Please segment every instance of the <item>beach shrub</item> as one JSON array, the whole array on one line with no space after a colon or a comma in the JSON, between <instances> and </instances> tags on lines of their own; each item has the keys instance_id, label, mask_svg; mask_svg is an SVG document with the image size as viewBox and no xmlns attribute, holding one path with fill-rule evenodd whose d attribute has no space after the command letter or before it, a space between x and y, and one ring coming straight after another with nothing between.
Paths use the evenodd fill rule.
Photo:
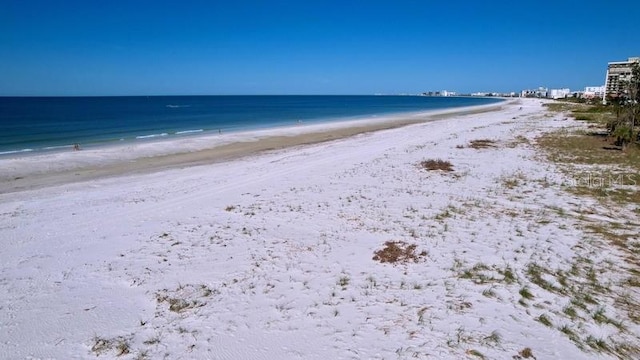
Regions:
<instances>
[{"instance_id":1,"label":"beach shrub","mask_svg":"<svg viewBox=\"0 0 640 360\"><path fill-rule=\"evenodd\" d=\"M619 125L615 126L611 134L615 139L615 144L619 146L625 146L633 142L637 137L637 132L633 130L630 126L626 125Z\"/></svg>"}]
</instances>

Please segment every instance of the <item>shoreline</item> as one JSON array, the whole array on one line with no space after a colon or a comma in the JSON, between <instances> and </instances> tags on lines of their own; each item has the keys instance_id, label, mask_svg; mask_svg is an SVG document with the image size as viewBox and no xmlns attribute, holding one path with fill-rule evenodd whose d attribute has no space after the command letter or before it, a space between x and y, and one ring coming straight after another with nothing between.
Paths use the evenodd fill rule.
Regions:
<instances>
[{"instance_id":1,"label":"shoreline","mask_svg":"<svg viewBox=\"0 0 640 360\"><path fill-rule=\"evenodd\" d=\"M461 116L499 110L517 100L504 99L504 101L484 105L397 114L383 117L369 117L365 119L248 131L217 135L207 134L137 143L113 144L72 152L59 152L44 154L20 154L21 156L0 159L0 194L16 192L85 181L106 177L146 173L175 168L181 168L227 161L263 152L342 139L361 134Z\"/></svg>"},{"instance_id":2,"label":"shoreline","mask_svg":"<svg viewBox=\"0 0 640 360\"><path fill-rule=\"evenodd\" d=\"M221 131L227 134L283 128L302 124L324 124L408 115L459 107L495 104L505 99L485 97L478 105L477 98L467 99L460 103L446 101L448 99L465 99L465 97L439 97L444 101L426 102L422 107L416 104L403 109L402 103L384 102L377 107L372 105L361 107L358 99L351 104L317 104L337 107L327 113L310 111L307 107L314 108L315 99L306 107L295 101L283 100L292 96L273 96L273 101L260 101L256 102L268 108L272 105L286 111L277 117L271 112L251 114L236 114L248 119L244 121L239 118L225 120L224 114L238 112L228 103L223 101L219 103L199 103L195 100L195 108L213 106L222 114L220 119L214 112L205 116L214 116L209 121L183 122L176 112L154 114L160 117L157 123L121 128L112 128L107 125L103 130L95 125L76 124L78 128L68 128L64 134L56 130L41 139L21 141L22 137L30 137L19 126L14 136L4 137L0 149L0 159L26 156L43 155L75 149L75 145L82 144L84 149L93 149L114 146L132 145L147 141L171 141L183 137L196 135L211 136ZM161 108L191 108L193 96L179 97L170 96L154 105L154 109ZM113 116L107 113L119 104L102 104L95 115L99 118ZM200 118L206 114L201 111L193 114L185 112L179 116L190 118ZM231 96L228 98L257 98L254 96ZM202 98L220 99L226 97L216 96L206 96ZM28 132L42 131L37 126ZM397 96L403 98L420 98L417 96ZM123 120L132 117L123 112ZM172 121L167 121L164 116L174 117ZM102 102L110 97L97 97ZM312 100L323 96L307 96ZM15 98L19 104L25 98ZM365 95L353 98L372 98ZM130 113L138 113L138 110L130 109ZM150 115L137 114L143 118ZM164 104L174 102L181 105ZM73 100L77 97L68 98L63 100ZM326 96L329 98L345 96ZM129 119L135 124L135 119Z\"/></svg>"}]
</instances>

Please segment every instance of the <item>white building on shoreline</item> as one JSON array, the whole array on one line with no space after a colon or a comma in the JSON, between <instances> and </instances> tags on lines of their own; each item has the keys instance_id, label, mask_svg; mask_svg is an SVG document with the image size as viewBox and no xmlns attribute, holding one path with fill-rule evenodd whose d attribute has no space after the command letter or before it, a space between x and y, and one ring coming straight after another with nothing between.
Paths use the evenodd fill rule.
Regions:
<instances>
[{"instance_id":1,"label":"white building on shoreline","mask_svg":"<svg viewBox=\"0 0 640 360\"><path fill-rule=\"evenodd\" d=\"M601 85L603 86L586 86L582 96L587 99L598 98L603 98L605 95L605 85Z\"/></svg>"},{"instance_id":2,"label":"white building on shoreline","mask_svg":"<svg viewBox=\"0 0 640 360\"><path fill-rule=\"evenodd\" d=\"M439 96L444 97L453 96L457 96L457 92L451 91L443 90L441 91L431 91L425 92L420 95L425 96Z\"/></svg>"},{"instance_id":3,"label":"white building on shoreline","mask_svg":"<svg viewBox=\"0 0 640 360\"><path fill-rule=\"evenodd\" d=\"M539 87L538 89L532 89L522 90L521 95L521 97L529 97L542 98L546 98L548 95L548 89L543 87Z\"/></svg>"},{"instance_id":4,"label":"white building on shoreline","mask_svg":"<svg viewBox=\"0 0 640 360\"><path fill-rule=\"evenodd\" d=\"M561 89L551 89L549 92L548 97L554 99L567 98L570 94L571 96L571 92L569 88L565 88Z\"/></svg>"}]
</instances>

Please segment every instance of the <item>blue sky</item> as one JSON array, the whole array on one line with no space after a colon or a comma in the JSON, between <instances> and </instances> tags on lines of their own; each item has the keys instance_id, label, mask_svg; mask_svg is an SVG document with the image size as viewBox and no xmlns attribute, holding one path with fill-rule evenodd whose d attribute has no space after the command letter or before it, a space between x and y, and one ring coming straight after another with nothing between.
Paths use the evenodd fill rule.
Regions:
<instances>
[{"instance_id":1,"label":"blue sky","mask_svg":"<svg viewBox=\"0 0 640 360\"><path fill-rule=\"evenodd\" d=\"M475 91L514 91L541 86L579 88L603 84L607 62L640 55L640 2L570 1L350 1L231 1L93 1L24 1L0 0L0 95L104 95L223 94L330 94L417 93L430 90Z\"/></svg>"}]
</instances>

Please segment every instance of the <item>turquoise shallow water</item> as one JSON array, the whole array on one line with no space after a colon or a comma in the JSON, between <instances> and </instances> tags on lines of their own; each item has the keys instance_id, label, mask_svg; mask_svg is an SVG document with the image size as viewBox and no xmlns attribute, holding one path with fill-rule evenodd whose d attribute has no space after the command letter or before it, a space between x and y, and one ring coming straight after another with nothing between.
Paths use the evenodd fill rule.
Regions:
<instances>
[{"instance_id":1,"label":"turquoise shallow water","mask_svg":"<svg viewBox=\"0 0 640 360\"><path fill-rule=\"evenodd\" d=\"M291 125L301 121L308 123L334 122L359 117L432 110L488 104L501 101L499 99L462 97L382 96L155 96L151 97L138 96L134 97L0 97L0 155L45 151L72 147L75 142L85 147L123 141L143 141L151 139L193 135L208 132L249 130Z\"/></svg>"}]
</instances>

